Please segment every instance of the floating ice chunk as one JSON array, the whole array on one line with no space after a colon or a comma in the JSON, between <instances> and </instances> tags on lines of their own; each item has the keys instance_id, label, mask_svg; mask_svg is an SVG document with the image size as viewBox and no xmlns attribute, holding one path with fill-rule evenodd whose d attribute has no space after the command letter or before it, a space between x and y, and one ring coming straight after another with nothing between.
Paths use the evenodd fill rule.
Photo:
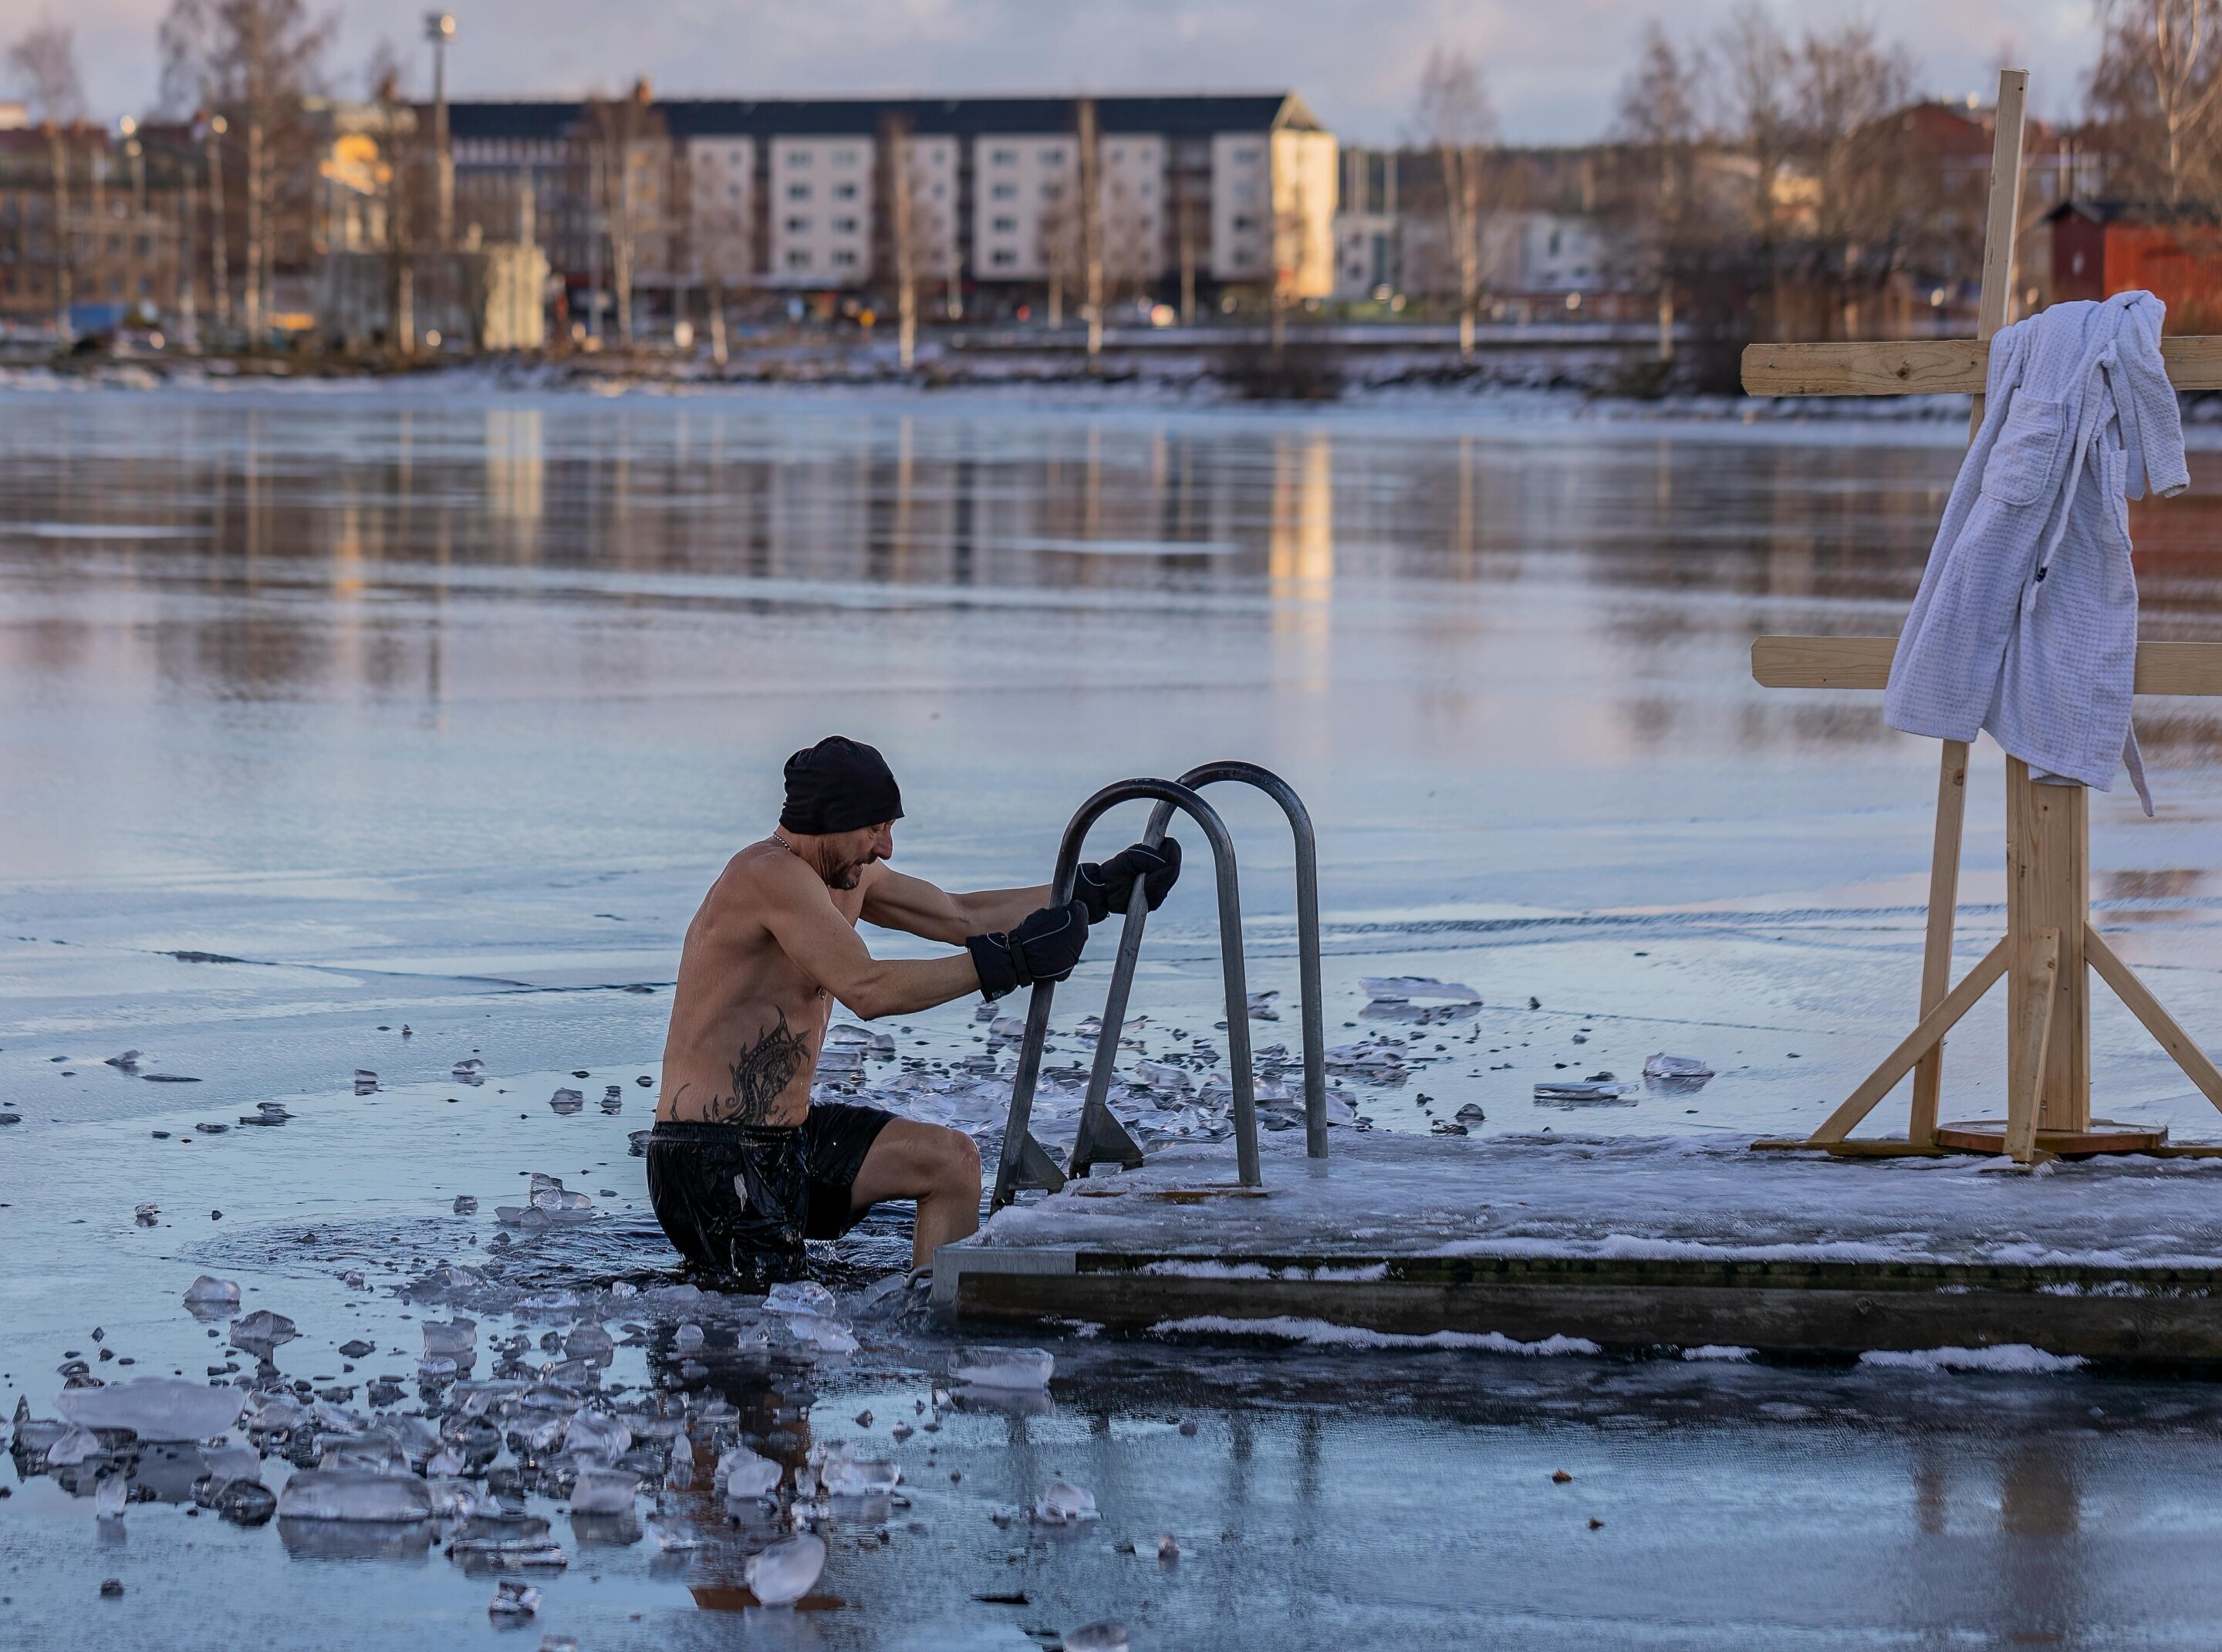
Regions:
<instances>
[{"instance_id":1,"label":"floating ice chunk","mask_svg":"<svg viewBox=\"0 0 2222 1652\"><path fill-rule=\"evenodd\" d=\"M129 1488L126 1476L119 1473L103 1477L97 1481L93 1498L95 1516L99 1518L121 1518L129 1500Z\"/></svg>"},{"instance_id":2,"label":"floating ice chunk","mask_svg":"<svg viewBox=\"0 0 2222 1652\"><path fill-rule=\"evenodd\" d=\"M782 1466L742 1446L721 1454L716 1468L716 1482L729 1499L763 1498L774 1495L783 1476Z\"/></svg>"},{"instance_id":3,"label":"floating ice chunk","mask_svg":"<svg viewBox=\"0 0 2222 1652\"><path fill-rule=\"evenodd\" d=\"M664 1481L667 1490L682 1492L691 1489L694 1480L695 1461L692 1442L683 1431L673 1438Z\"/></svg>"},{"instance_id":4,"label":"floating ice chunk","mask_svg":"<svg viewBox=\"0 0 2222 1652\"><path fill-rule=\"evenodd\" d=\"M587 1322L575 1327L565 1339L563 1347L567 1359L587 1360L606 1364L613 1358L615 1343L610 1334L600 1324Z\"/></svg>"},{"instance_id":5,"label":"floating ice chunk","mask_svg":"<svg viewBox=\"0 0 2222 1652\"><path fill-rule=\"evenodd\" d=\"M1053 1480L1046 1486L1033 1508L1034 1519L1040 1523L1059 1526L1076 1524L1099 1518L1095 1498L1090 1491L1063 1480Z\"/></svg>"},{"instance_id":6,"label":"floating ice chunk","mask_svg":"<svg viewBox=\"0 0 2222 1652\"><path fill-rule=\"evenodd\" d=\"M815 1534L804 1533L776 1543L746 1561L744 1580L762 1605L783 1605L801 1599L822 1575L826 1558L826 1546Z\"/></svg>"},{"instance_id":7,"label":"floating ice chunk","mask_svg":"<svg viewBox=\"0 0 2222 1652\"><path fill-rule=\"evenodd\" d=\"M575 1089L557 1088L551 1096L549 1105L556 1114L565 1115L574 1114L582 1109L584 1102L583 1094Z\"/></svg>"},{"instance_id":8,"label":"floating ice chunk","mask_svg":"<svg viewBox=\"0 0 2222 1652\"><path fill-rule=\"evenodd\" d=\"M1181 1554L1177 1538L1169 1534L1161 1536L1158 1541L1157 1552L1161 1561L1177 1561Z\"/></svg>"},{"instance_id":9,"label":"floating ice chunk","mask_svg":"<svg viewBox=\"0 0 2222 1652\"><path fill-rule=\"evenodd\" d=\"M422 1324L425 1355L429 1356L447 1356L461 1362L475 1353L476 1321L459 1316L448 1323L428 1320Z\"/></svg>"},{"instance_id":10,"label":"floating ice chunk","mask_svg":"<svg viewBox=\"0 0 2222 1652\"><path fill-rule=\"evenodd\" d=\"M1704 1080L1715 1076L1715 1070L1701 1058L1659 1052L1648 1057L1643 1068L1644 1076L1648 1078L1689 1080Z\"/></svg>"},{"instance_id":11,"label":"floating ice chunk","mask_svg":"<svg viewBox=\"0 0 2222 1652\"><path fill-rule=\"evenodd\" d=\"M135 1071L140 1065L141 1052L135 1049L124 1051L117 1056L107 1058L104 1063L127 1072Z\"/></svg>"},{"instance_id":12,"label":"floating ice chunk","mask_svg":"<svg viewBox=\"0 0 2222 1652\"><path fill-rule=\"evenodd\" d=\"M430 1383L455 1378L462 1368L454 1356L426 1354L419 1359L417 1371L419 1379Z\"/></svg>"},{"instance_id":13,"label":"floating ice chunk","mask_svg":"<svg viewBox=\"0 0 2222 1652\"><path fill-rule=\"evenodd\" d=\"M977 1387L1002 1390L1037 1390L1047 1387L1054 1371L1054 1357L1045 1350L983 1347L970 1349L951 1367L952 1381Z\"/></svg>"},{"instance_id":14,"label":"floating ice chunk","mask_svg":"<svg viewBox=\"0 0 2222 1652\"><path fill-rule=\"evenodd\" d=\"M97 1436L88 1428L72 1423L65 1426L62 1432L49 1443L46 1451L46 1460L50 1466L72 1466L84 1462L87 1458L97 1454L101 1448ZM20 1439L23 1432L19 1426L18 1434Z\"/></svg>"},{"instance_id":15,"label":"floating ice chunk","mask_svg":"<svg viewBox=\"0 0 2222 1652\"><path fill-rule=\"evenodd\" d=\"M863 1497L883 1495L892 1491L902 1479L901 1467L885 1460L845 1457L837 1461L828 1461L820 1478L825 1492L830 1497Z\"/></svg>"},{"instance_id":16,"label":"floating ice chunk","mask_svg":"<svg viewBox=\"0 0 2222 1652\"><path fill-rule=\"evenodd\" d=\"M774 1284L767 1293L765 1309L768 1313L781 1315L833 1315L837 1306L836 1299L830 1291L817 1283L807 1280Z\"/></svg>"},{"instance_id":17,"label":"floating ice chunk","mask_svg":"<svg viewBox=\"0 0 2222 1652\"><path fill-rule=\"evenodd\" d=\"M265 1433L287 1431L298 1427L308 1419L308 1410L289 1395L272 1393L259 1393L254 1396L252 1410L246 1422L250 1433Z\"/></svg>"},{"instance_id":18,"label":"floating ice chunk","mask_svg":"<svg viewBox=\"0 0 2222 1652\"><path fill-rule=\"evenodd\" d=\"M199 1457L205 1473L221 1483L236 1479L260 1479L261 1460L259 1452L248 1446L223 1445L200 1447Z\"/></svg>"},{"instance_id":19,"label":"floating ice chunk","mask_svg":"<svg viewBox=\"0 0 2222 1652\"><path fill-rule=\"evenodd\" d=\"M629 1514L634 1511L639 1484L638 1476L627 1471L589 1467L580 1473L571 1492L570 1507L573 1515Z\"/></svg>"},{"instance_id":20,"label":"floating ice chunk","mask_svg":"<svg viewBox=\"0 0 2222 1652\"><path fill-rule=\"evenodd\" d=\"M353 1085L355 1093L359 1096L373 1093L379 1088L379 1077L374 1071L359 1068L354 1071Z\"/></svg>"},{"instance_id":21,"label":"floating ice chunk","mask_svg":"<svg viewBox=\"0 0 2222 1652\"><path fill-rule=\"evenodd\" d=\"M467 1215L478 1214L479 1202L475 1196L460 1195L454 1199L451 1208L454 1214Z\"/></svg>"},{"instance_id":22,"label":"floating ice chunk","mask_svg":"<svg viewBox=\"0 0 2222 1652\"><path fill-rule=\"evenodd\" d=\"M135 1208L135 1222L138 1225L149 1227L155 1226L160 1208L156 1203L148 1202L137 1204Z\"/></svg>"},{"instance_id":23,"label":"floating ice chunk","mask_svg":"<svg viewBox=\"0 0 2222 1652\"><path fill-rule=\"evenodd\" d=\"M210 1506L225 1521L244 1527L256 1527L264 1524L275 1514L277 1495L257 1479L239 1477L223 1485L216 1493Z\"/></svg>"},{"instance_id":24,"label":"floating ice chunk","mask_svg":"<svg viewBox=\"0 0 2222 1652\"><path fill-rule=\"evenodd\" d=\"M675 1347L677 1352L684 1354L698 1351L705 1343L705 1334L699 1324L689 1322L678 1326L675 1334Z\"/></svg>"},{"instance_id":25,"label":"floating ice chunk","mask_svg":"<svg viewBox=\"0 0 2222 1652\"><path fill-rule=\"evenodd\" d=\"M461 1451L453 1445L445 1445L428 1459L424 1471L428 1478L451 1479L461 1474L468 1465L467 1460Z\"/></svg>"},{"instance_id":26,"label":"floating ice chunk","mask_svg":"<svg viewBox=\"0 0 2222 1652\"><path fill-rule=\"evenodd\" d=\"M1262 990L1247 994L1247 1013L1251 1019L1277 1021L1280 1018L1274 1002L1281 996L1278 989Z\"/></svg>"},{"instance_id":27,"label":"floating ice chunk","mask_svg":"<svg viewBox=\"0 0 2222 1652\"><path fill-rule=\"evenodd\" d=\"M1190 1076L1184 1069L1167 1064L1148 1061L1138 1062L1134 1071L1136 1082L1158 1092L1183 1096L1191 1093L1194 1087Z\"/></svg>"},{"instance_id":28,"label":"floating ice chunk","mask_svg":"<svg viewBox=\"0 0 2222 1652\"><path fill-rule=\"evenodd\" d=\"M531 1176L529 1207L544 1216L559 1220L574 1219L591 1214L591 1201L584 1192L567 1190L560 1178L536 1172Z\"/></svg>"},{"instance_id":29,"label":"floating ice chunk","mask_svg":"<svg viewBox=\"0 0 2222 1652\"><path fill-rule=\"evenodd\" d=\"M204 1274L197 1278L185 1292L184 1300L188 1308L212 1309L237 1306L242 1299L241 1287L236 1282L219 1279Z\"/></svg>"},{"instance_id":30,"label":"floating ice chunk","mask_svg":"<svg viewBox=\"0 0 2222 1652\"><path fill-rule=\"evenodd\" d=\"M434 1514L434 1500L428 1483L417 1476L317 1469L296 1471L280 1492L277 1511L281 1517L309 1520L371 1523L406 1523L429 1518Z\"/></svg>"},{"instance_id":31,"label":"floating ice chunk","mask_svg":"<svg viewBox=\"0 0 2222 1652\"><path fill-rule=\"evenodd\" d=\"M848 1328L838 1321L813 1315L791 1317L786 1322L788 1330L796 1341L819 1352L829 1354L848 1354L856 1352L861 1345Z\"/></svg>"},{"instance_id":32,"label":"floating ice chunk","mask_svg":"<svg viewBox=\"0 0 2222 1652\"><path fill-rule=\"evenodd\" d=\"M1061 1638L1064 1652L1127 1652L1130 1643L1126 1626L1119 1620L1103 1620L1066 1631Z\"/></svg>"},{"instance_id":33,"label":"floating ice chunk","mask_svg":"<svg viewBox=\"0 0 2222 1652\"><path fill-rule=\"evenodd\" d=\"M616 1084L606 1085L599 1103L601 1110L606 1114L614 1115L623 1112L624 1097L621 1087Z\"/></svg>"},{"instance_id":34,"label":"floating ice chunk","mask_svg":"<svg viewBox=\"0 0 2222 1652\"><path fill-rule=\"evenodd\" d=\"M1482 1002L1480 995L1466 983L1444 982L1428 977L1361 977L1361 985L1370 1002L1429 1001L1478 1004Z\"/></svg>"},{"instance_id":35,"label":"floating ice chunk","mask_svg":"<svg viewBox=\"0 0 2222 1652\"><path fill-rule=\"evenodd\" d=\"M1023 1039L1026 1030L1026 1023L1022 1019L1008 1016L997 1016L989 1023L989 1036L1001 1040L1017 1042Z\"/></svg>"},{"instance_id":36,"label":"floating ice chunk","mask_svg":"<svg viewBox=\"0 0 2222 1652\"><path fill-rule=\"evenodd\" d=\"M482 1077L486 1065L482 1059L474 1057L456 1061L451 1068L451 1077L455 1079L468 1082L480 1080Z\"/></svg>"},{"instance_id":37,"label":"floating ice chunk","mask_svg":"<svg viewBox=\"0 0 2222 1652\"><path fill-rule=\"evenodd\" d=\"M286 1316L264 1309L236 1321L231 1328L229 1342L264 1359L277 1347L296 1339L299 1334L293 1322Z\"/></svg>"},{"instance_id":38,"label":"floating ice chunk","mask_svg":"<svg viewBox=\"0 0 2222 1652\"><path fill-rule=\"evenodd\" d=\"M497 1617L520 1617L536 1615L543 1599L541 1590L519 1581L505 1580L498 1582L495 1592L487 1608L490 1616Z\"/></svg>"},{"instance_id":39,"label":"floating ice chunk","mask_svg":"<svg viewBox=\"0 0 2222 1652\"><path fill-rule=\"evenodd\" d=\"M646 1533L654 1539L662 1551L668 1553L684 1553L706 1547L706 1540L684 1522L675 1520L665 1521L649 1519L643 1522Z\"/></svg>"},{"instance_id":40,"label":"floating ice chunk","mask_svg":"<svg viewBox=\"0 0 2222 1652\"><path fill-rule=\"evenodd\" d=\"M1610 1073L1586 1080L1539 1083L1534 1086L1534 1098L1540 1102L1618 1102L1635 1096L1638 1088L1634 1083L1614 1080Z\"/></svg>"},{"instance_id":41,"label":"floating ice chunk","mask_svg":"<svg viewBox=\"0 0 2222 1652\"><path fill-rule=\"evenodd\" d=\"M107 1387L68 1389L56 1398L56 1407L66 1419L85 1429L129 1429L141 1441L168 1442L204 1439L224 1431L237 1421L245 1405L245 1394L236 1389L167 1378L145 1378Z\"/></svg>"},{"instance_id":42,"label":"floating ice chunk","mask_svg":"<svg viewBox=\"0 0 2222 1652\"><path fill-rule=\"evenodd\" d=\"M584 1460L594 1460L605 1465L612 1463L631 1448L634 1436L631 1428L618 1418L599 1411L582 1408L574 1413L563 1427L562 1436L567 1450Z\"/></svg>"}]
</instances>

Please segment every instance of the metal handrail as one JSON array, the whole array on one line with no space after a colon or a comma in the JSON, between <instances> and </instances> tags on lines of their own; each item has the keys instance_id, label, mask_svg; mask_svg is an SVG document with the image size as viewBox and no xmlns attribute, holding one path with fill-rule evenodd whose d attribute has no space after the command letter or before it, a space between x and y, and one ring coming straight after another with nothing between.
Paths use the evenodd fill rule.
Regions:
<instances>
[{"instance_id":1,"label":"metal handrail","mask_svg":"<svg viewBox=\"0 0 2222 1652\"><path fill-rule=\"evenodd\" d=\"M1228 1039L1240 1182L1246 1187L1261 1184L1237 873L1232 838L1218 814L1191 787L1160 779L1139 778L1114 782L1093 795L1071 818L1061 844L1051 887L1051 904L1070 902L1086 832L1102 815L1121 802L1144 798L1158 799L1164 814L1176 807L1195 820L1210 844L1215 864L1225 993L1228 1006ZM1033 1186L1060 1187L1064 1178L1028 1130L1055 986L1046 980L1033 984L990 1208L1001 1209L1015 1197L1022 1169ZM1137 908L1147 909L1139 879L1130 900L1129 922ZM1153 814L1157 839L1163 837L1164 822ZM1104 1042L1099 1038L1097 1061L1103 1060ZM1115 1034L1109 1042L1115 1058Z\"/></svg>"},{"instance_id":2,"label":"metal handrail","mask_svg":"<svg viewBox=\"0 0 2222 1652\"><path fill-rule=\"evenodd\" d=\"M1323 1012L1315 838L1308 811L1292 788L1271 771L1254 763L1230 759L1203 763L1183 774L1177 783L1197 790L1208 784L1231 781L1255 787L1278 803L1289 821L1294 838L1307 1155L1316 1159L1328 1157ZM1108 1108L1114 1061L1147 916L1146 901L1131 898L1102 1019L1102 1027L1070 1173L1083 1174L1091 1163L1116 1160L1131 1169L1139 1166L1142 1155ZM1173 805L1161 801L1152 815L1143 840L1154 847L1163 840Z\"/></svg>"}]
</instances>

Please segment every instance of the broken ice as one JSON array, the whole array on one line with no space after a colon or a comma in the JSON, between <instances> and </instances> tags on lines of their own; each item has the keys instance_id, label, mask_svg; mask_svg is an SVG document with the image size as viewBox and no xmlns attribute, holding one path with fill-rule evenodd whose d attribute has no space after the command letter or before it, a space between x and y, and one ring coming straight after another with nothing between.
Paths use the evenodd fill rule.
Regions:
<instances>
[{"instance_id":1,"label":"broken ice","mask_svg":"<svg viewBox=\"0 0 2222 1652\"><path fill-rule=\"evenodd\" d=\"M1002 1390L1037 1390L1047 1387L1054 1371L1054 1356L1044 1350L985 1347L970 1349L953 1366L950 1375L955 1382L976 1387Z\"/></svg>"},{"instance_id":2,"label":"broken ice","mask_svg":"<svg viewBox=\"0 0 2222 1652\"><path fill-rule=\"evenodd\" d=\"M266 1310L258 1311L235 1322L231 1329L229 1341L260 1359L267 1360L275 1347L298 1337L298 1329L289 1318Z\"/></svg>"},{"instance_id":3,"label":"broken ice","mask_svg":"<svg viewBox=\"0 0 2222 1652\"><path fill-rule=\"evenodd\" d=\"M582 1109L584 1101L582 1093L577 1090L567 1088L558 1088L551 1097L549 1105L556 1114L567 1115L576 1113Z\"/></svg>"},{"instance_id":4,"label":"broken ice","mask_svg":"<svg viewBox=\"0 0 2222 1652\"><path fill-rule=\"evenodd\" d=\"M717 1465L716 1480L728 1499L763 1498L774 1495L783 1475L781 1466L741 1446L722 1454Z\"/></svg>"},{"instance_id":5,"label":"broken ice","mask_svg":"<svg viewBox=\"0 0 2222 1652\"><path fill-rule=\"evenodd\" d=\"M1098 1518L1095 1498L1090 1491L1063 1480L1050 1481L1034 1506L1034 1518L1042 1524L1070 1525Z\"/></svg>"},{"instance_id":6,"label":"broken ice","mask_svg":"<svg viewBox=\"0 0 2222 1652\"><path fill-rule=\"evenodd\" d=\"M451 1069L451 1077L468 1083L481 1082L486 1063L476 1058L468 1058L455 1063Z\"/></svg>"},{"instance_id":7,"label":"broken ice","mask_svg":"<svg viewBox=\"0 0 2222 1652\"><path fill-rule=\"evenodd\" d=\"M1616 1081L1609 1072L1584 1080L1539 1083L1534 1086L1534 1098L1539 1102L1614 1102L1634 1097L1638 1088L1633 1082Z\"/></svg>"},{"instance_id":8,"label":"broken ice","mask_svg":"<svg viewBox=\"0 0 2222 1652\"><path fill-rule=\"evenodd\" d=\"M377 1073L373 1070L357 1069L354 1072L353 1085L355 1093L359 1096L373 1093L378 1088L379 1081Z\"/></svg>"},{"instance_id":9,"label":"broken ice","mask_svg":"<svg viewBox=\"0 0 2222 1652\"><path fill-rule=\"evenodd\" d=\"M495 1593L488 1605L489 1615L495 1617L525 1617L536 1614L543 1599L541 1592L537 1588L518 1581L505 1580L498 1583Z\"/></svg>"},{"instance_id":10,"label":"broken ice","mask_svg":"<svg viewBox=\"0 0 2222 1652\"><path fill-rule=\"evenodd\" d=\"M411 1474L393 1474L348 1471L300 1470L289 1478L279 1497L278 1513L283 1518L342 1522L404 1523L430 1518L435 1511L431 1491L426 1481Z\"/></svg>"},{"instance_id":11,"label":"broken ice","mask_svg":"<svg viewBox=\"0 0 2222 1652\"><path fill-rule=\"evenodd\" d=\"M428 1320L422 1323L424 1353L427 1357L447 1356L460 1364L471 1362L475 1352L476 1322L469 1318L457 1317L448 1323Z\"/></svg>"},{"instance_id":12,"label":"broken ice","mask_svg":"<svg viewBox=\"0 0 2222 1652\"><path fill-rule=\"evenodd\" d=\"M119 1385L66 1390L55 1399L56 1407L66 1419L84 1428L129 1429L142 1442L198 1441L221 1433L237 1421L247 1402L241 1390L168 1378L144 1378Z\"/></svg>"},{"instance_id":13,"label":"broken ice","mask_svg":"<svg viewBox=\"0 0 2222 1652\"><path fill-rule=\"evenodd\" d=\"M746 1561L744 1580L759 1602L766 1605L787 1605L802 1598L823 1573L827 1552L823 1540L813 1534L805 1533L774 1544Z\"/></svg>"},{"instance_id":14,"label":"broken ice","mask_svg":"<svg viewBox=\"0 0 2222 1652\"><path fill-rule=\"evenodd\" d=\"M1482 1002L1479 993L1465 983L1442 982L1431 977L1361 977L1361 986L1371 1002L1402 1002L1427 1001L1478 1004Z\"/></svg>"},{"instance_id":15,"label":"broken ice","mask_svg":"<svg viewBox=\"0 0 2222 1652\"><path fill-rule=\"evenodd\" d=\"M1715 1076L1715 1071L1704 1058L1660 1052L1651 1055L1645 1062L1643 1071L1647 1078L1667 1080L1703 1081Z\"/></svg>"},{"instance_id":16,"label":"broken ice","mask_svg":"<svg viewBox=\"0 0 2222 1652\"><path fill-rule=\"evenodd\" d=\"M102 1478L97 1483L94 1495L94 1511L97 1518L115 1518L122 1516L129 1497L129 1487L126 1477L120 1473Z\"/></svg>"},{"instance_id":17,"label":"broken ice","mask_svg":"<svg viewBox=\"0 0 2222 1652\"><path fill-rule=\"evenodd\" d=\"M185 1292L184 1300L187 1307L212 1310L237 1307L242 1300L241 1287L236 1282L219 1279L205 1274L197 1277Z\"/></svg>"},{"instance_id":18,"label":"broken ice","mask_svg":"<svg viewBox=\"0 0 2222 1652\"><path fill-rule=\"evenodd\" d=\"M574 1515L627 1514L634 1511L639 1477L627 1471L590 1467L581 1472L572 1490L569 1505Z\"/></svg>"},{"instance_id":19,"label":"broken ice","mask_svg":"<svg viewBox=\"0 0 2222 1652\"><path fill-rule=\"evenodd\" d=\"M1063 1652L1126 1652L1131 1643L1124 1624L1117 1620L1103 1620L1066 1631L1062 1637Z\"/></svg>"}]
</instances>

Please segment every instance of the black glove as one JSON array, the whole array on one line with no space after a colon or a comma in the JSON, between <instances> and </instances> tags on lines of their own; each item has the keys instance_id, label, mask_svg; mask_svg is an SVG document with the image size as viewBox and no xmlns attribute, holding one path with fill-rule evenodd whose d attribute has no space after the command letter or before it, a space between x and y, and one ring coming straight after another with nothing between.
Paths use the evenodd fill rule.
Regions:
<instances>
[{"instance_id":1,"label":"black glove","mask_svg":"<svg viewBox=\"0 0 2222 1652\"><path fill-rule=\"evenodd\" d=\"M1157 848L1139 842L1104 863L1084 863L1077 869L1074 894L1087 905L1089 922L1099 924L1113 914L1123 914L1128 908L1134 880L1142 879L1149 910L1156 910L1176 883L1181 866L1181 850L1177 840L1168 837Z\"/></svg>"},{"instance_id":2,"label":"black glove","mask_svg":"<svg viewBox=\"0 0 2222 1652\"><path fill-rule=\"evenodd\" d=\"M1064 980L1080 959L1089 933L1088 907L1077 898L1064 907L1046 907L1034 911L1013 930L971 936L964 943L975 963L983 996L992 1001L1020 986Z\"/></svg>"}]
</instances>

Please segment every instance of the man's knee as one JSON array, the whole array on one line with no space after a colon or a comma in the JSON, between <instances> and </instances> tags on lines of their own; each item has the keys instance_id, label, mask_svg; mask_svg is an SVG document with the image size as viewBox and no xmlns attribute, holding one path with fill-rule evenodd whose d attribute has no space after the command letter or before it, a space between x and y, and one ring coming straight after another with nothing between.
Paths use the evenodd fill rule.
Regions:
<instances>
[{"instance_id":1,"label":"man's knee","mask_svg":"<svg viewBox=\"0 0 2222 1652\"><path fill-rule=\"evenodd\" d=\"M970 1135L961 1131L944 1128L935 1141L936 1183L940 1190L976 1197L981 1179L981 1160L977 1145Z\"/></svg>"}]
</instances>

